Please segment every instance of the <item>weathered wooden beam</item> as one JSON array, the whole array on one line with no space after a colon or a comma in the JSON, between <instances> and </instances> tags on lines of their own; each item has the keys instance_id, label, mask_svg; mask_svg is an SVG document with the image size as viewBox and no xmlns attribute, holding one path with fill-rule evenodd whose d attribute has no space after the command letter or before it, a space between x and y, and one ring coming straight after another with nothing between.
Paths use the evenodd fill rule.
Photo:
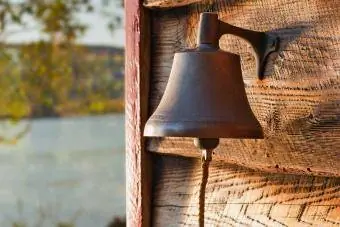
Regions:
<instances>
[{"instance_id":1,"label":"weathered wooden beam","mask_svg":"<svg viewBox=\"0 0 340 227\"><path fill-rule=\"evenodd\" d=\"M340 60L340 44L338 36L340 21L338 14L340 7L340 1L325 1L321 0L299 1L292 1L288 4L283 0L263 0L259 1L215 1L211 8L219 14L219 18L224 21L237 26L254 30L267 31L280 37L281 43L278 55L274 58L270 58L264 81L257 80L255 73L255 64L251 48L242 40L229 36L222 37L220 44L222 49L241 55L242 70L248 98L253 111L263 127L266 139L262 140L222 140L221 146L216 150L214 158L228 162L266 171L336 176L340 176L340 102L340 82L339 78ZM150 92L150 106L152 110L156 108L164 92L170 72L174 53L195 46L197 26L200 13L206 9L204 4L198 3L187 7L164 11L154 11L153 16L153 43L152 66L153 75ZM150 143L149 150L164 154L173 154L193 157L200 156L192 144L192 140L167 138Z\"/></svg>"},{"instance_id":2,"label":"weathered wooden beam","mask_svg":"<svg viewBox=\"0 0 340 227\"><path fill-rule=\"evenodd\" d=\"M151 175L151 158L149 153L145 151L143 133L143 129L148 113L148 91L150 68L150 27L149 16L147 10L143 8L140 0L125 0L126 42L125 81L125 94L126 134L126 198L127 213L126 211L127 226L135 227L144 226L151 226Z\"/></svg>"},{"instance_id":3,"label":"weathered wooden beam","mask_svg":"<svg viewBox=\"0 0 340 227\"><path fill-rule=\"evenodd\" d=\"M283 173L328 176L340 176L339 161L339 155L337 151L324 153L318 152L311 147L305 149L303 153L301 149L297 150L289 150L285 147L281 147L274 149L272 141L267 139L261 140L246 140L222 139L218 148L214 150L213 159L219 161L236 164L256 170L265 171L273 173ZM200 153L194 145L193 139L167 138L163 139L154 139L149 142L148 149L149 151L168 155L183 156L187 157L200 158Z\"/></svg>"},{"instance_id":4,"label":"weathered wooden beam","mask_svg":"<svg viewBox=\"0 0 340 227\"><path fill-rule=\"evenodd\" d=\"M234 165L213 161L210 167L210 172L206 190L205 215L205 225L210 226L335 226L340 226L340 178L334 178L296 175L274 174L256 171ZM159 176L154 180L155 190L153 203L154 211L154 226L196 226L198 222L198 196L201 177L201 166L198 160L178 158L158 157L156 161L156 168Z\"/></svg>"},{"instance_id":5,"label":"weathered wooden beam","mask_svg":"<svg viewBox=\"0 0 340 227\"><path fill-rule=\"evenodd\" d=\"M155 9L161 9L174 8L184 6L186 6L195 3L203 1L201 0L144 0L144 6L148 8Z\"/></svg>"}]
</instances>

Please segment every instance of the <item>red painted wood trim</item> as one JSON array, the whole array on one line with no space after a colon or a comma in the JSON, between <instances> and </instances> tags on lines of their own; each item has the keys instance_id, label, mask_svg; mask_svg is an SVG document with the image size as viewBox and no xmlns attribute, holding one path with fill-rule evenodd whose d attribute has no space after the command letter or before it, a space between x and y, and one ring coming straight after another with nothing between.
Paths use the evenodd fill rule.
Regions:
<instances>
[{"instance_id":1,"label":"red painted wood trim","mask_svg":"<svg viewBox=\"0 0 340 227\"><path fill-rule=\"evenodd\" d=\"M148 94L150 67L150 24L147 10L143 8L141 0L125 0L125 16L126 42L125 81L125 94L126 132L126 194L127 198L126 202L127 210L127 226L135 227L136 226L151 226L151 164L151 154L147 153L145 149L143 134L143 129L148 113Z\"/></svg>"}]
</instances>

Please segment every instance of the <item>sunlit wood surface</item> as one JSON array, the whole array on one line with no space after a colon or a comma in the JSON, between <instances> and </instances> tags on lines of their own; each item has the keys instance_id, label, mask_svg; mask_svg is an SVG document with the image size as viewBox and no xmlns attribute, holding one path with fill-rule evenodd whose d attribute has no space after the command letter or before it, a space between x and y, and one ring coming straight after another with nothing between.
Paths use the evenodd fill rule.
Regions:
<instances>
[{"instance_id":1,"label":"sunlit wood surface","mask_svg":"<svg viewBox=\"0 0 340 227\"><path fill-rule=\"evenodd\" d=\"M340 226L340 178L336 178L282 174L275 174L256 171L222 162L213 161L210 170L210 174L206 191L205 226L314 226ZM155 182L155 192L153 202L154 211L153 218L153 226L197 226L198 220L198 196L201 177L200 162L195 159L189 159L165 157L160 157L156 163L157 175Z\"/></svg>"},{"instance_id":2,"label":"sunlit wood surface","mask_svg":"<svg viewBox=\"0 0 340 227\"><path fill-rule=\"evenodd\" d=\"M266 31L270 35L275 35L281 38L280 50L270 58L267 66L264 81L259 81L255 74L255 63L251 47L239 38L228 36L222 37L220 43L221 49L241 55L243 76L249 101L253 111L263 127L265 135L265 140L237 140L223 139L213 158L263 171L330 176L340 176L340 60L340 1L334 0L325 0L291 1L283 0L235 1L214 1L209 5L206 0L200 3L188 4L192 1L156 1L148 0L146 4L153 2L170 2L174 8L178 2L187 2L188 6L175 8L168 10L152 10L152 48L151 61L152 73L150 85L150 104L151 112L156 108L163 94L170 72L174 53L195 46L197 26L200 12L210 10L218 13L221 20L240 27L261 31ZM193 157L197 158L198 154L190 139L179 139L168 138L160 140L154 140L149 143L149 150L154 152Z\"/></svg>"}]
</instances>

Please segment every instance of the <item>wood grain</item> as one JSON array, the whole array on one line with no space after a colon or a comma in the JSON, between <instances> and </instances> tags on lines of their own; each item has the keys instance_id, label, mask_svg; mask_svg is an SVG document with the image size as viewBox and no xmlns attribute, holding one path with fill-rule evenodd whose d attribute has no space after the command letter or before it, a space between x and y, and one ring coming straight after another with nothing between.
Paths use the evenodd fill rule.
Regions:
<instances>
[{"instance_id":1,"label":"wood grain","mask_svg":"<svg viewBox=\"0 0 340 227\"><path fill-rule=\"evenodd\" d=\"M215 159L222 160L256 169L274 172L279 171L283 172L335 176L340 176L340 50L340 1L334 0L316 0L302 1L294 0L288 1L284 0L232 1L215 1L209 9L219 14L220 19L234 25L252 30L265 31L270 35L280 36L281 42L279 53L270 57L263 82L256 79L255 71L255 63L250 46L243 41L231 36L222 37L220 44L222 49L241 55L241 62L244 80L249 101L254 113L262 125L265 135L265 140L236 140L224 139L215 153ZM196 3L187 7L162 11L154 11L153 16L152 43L152 73L150 95L150 104L151 112L155 110L163 94L170 72L174 53L195 46L196 34L199 14L207 9L207 4ZM148 149L155 152L188 156L193 156L199 155L192 144L192 140L167 138L150 142Z\"/></svg>"},{"instance_id":2,"label":"wood grain","mask_svg":"<svg viewBox=\"0 0 340 227\"><path fill-rule=\"evenodd\" d=\"M155 9L162 9L179 7L188 5L202 1L200 0L144 0L144 6L148 8Z\"/></svg>"},{"instance_id":3,"label":"wood grain","mask_svg":"<svg viewBox=\"0 0 340 227\"><path fill-rule=\"evenodd\" d=\"M259 172L222 162L212 161L206 192L206 213L205 226L307 226L340 226L340 178L295 175L275 174ZM153 226L197 226L198 216L198 195L201 175L200 162L195 159L174 158L166 157L157 157L155 169L159 175L155 178L155 184Z\"/></svg>"},{"instance_id":4,"label":"wood grain","mask_svg":"<svg viewBox=\"0 0 340 227\"><path fill-rule=\"evenodd\" d=\"M140 0L125 0L125 7L126 48L125 75L125 98L126 130L126 197L127 215L126 213L127 226L135 227L136 226L150 226L151 214L151 189L152 185L151 178L151 158L149 153L145 151L143 132L143 128L148 114L148 97L150 66L150 22L148 13L142 6Z\"/></svg>"}]
</instances>

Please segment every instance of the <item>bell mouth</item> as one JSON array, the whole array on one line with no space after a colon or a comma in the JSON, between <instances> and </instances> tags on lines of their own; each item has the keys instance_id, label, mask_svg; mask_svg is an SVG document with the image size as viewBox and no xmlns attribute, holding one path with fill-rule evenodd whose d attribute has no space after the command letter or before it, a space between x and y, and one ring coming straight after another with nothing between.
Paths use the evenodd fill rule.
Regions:
<instances>
[{"instance_id":1,"label":"bell mouth","mask_svg":"<svg viewBox=\"0 0 340 227\"><path fill-rule=\"evenodd\" d=\"M144 129L144 136L149 137L186 137L209 138L236 138L243 139L241 138L254 139L263 139L264 137L262 129L258 122L251 124L233 124L226 122L186 122L175 122L167 121L167 122L150 119L147 123Z\"/></svg>"},{"instance_id":2,"label":"bell mouth","mask_svg":"<svg viewBox=\"0 0 340 227\"><path fill-rule=\"evenodd\" d=\"M226 51L222 50L218 48L214 48L209 45L204 46L201 45L196 48L190 49L186 49L175 53L175 56L185 54L201 54L208 53L206 54L213 53L223 55L228 55L229 58L234 58L239 61L240 61L240 55L236 54Z\"/></svg>"}]
</instances>

